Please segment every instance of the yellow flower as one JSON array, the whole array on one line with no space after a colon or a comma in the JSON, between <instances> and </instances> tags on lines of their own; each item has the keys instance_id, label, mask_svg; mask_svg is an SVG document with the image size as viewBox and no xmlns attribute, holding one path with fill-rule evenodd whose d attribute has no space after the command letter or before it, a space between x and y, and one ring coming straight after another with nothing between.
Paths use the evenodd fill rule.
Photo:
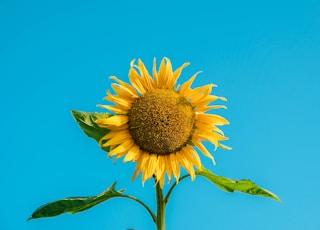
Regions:
<instances>
[{"instance_id":1,"label":"yellow flower","mask_svg":"<svg viewBox=\"0 0 320 230\"><path fill-rule=\"evenodd\" d=\"M143 182L154 176L163 188L166 173L170 182L173 176L179 181L180 165L191 175L192 181L195 177L194 167L201 171L202 166L200 158L193 146L197 147L204 155L212 159L215 165L213 156L208 152L201 141L208 141L215 145L215 149L219 147L226 149L231 149L219 142L228 139L218 127L230 123L224 118L214 114L206 114L207 110L222 108L226 106L208 104L218 99L227 100L223 97L210 95L213 84L207 85L193 89L189 88L199 72L194 75L180 87L176 87L176 82L182 71L189 63L184 64L173 72L169 58L163 58L158 71L156 69L156 60L154 59L153 68L151 77L142 61L138 59L138 65L134 65L135 59L130 63L129 78L131 85L120 80L114 76L109 77L117 82L111 85L116 94L112 94L108 91L105 99L116 105L98 105L115 113L109 118L95 120L99 126L110 130L100 141L101 147L110 147L109 157L113 156L117 159L124 156L123 162L136 162L136 168L133 175L133 179L141 172Z\"/></svg>"}]
</instances>

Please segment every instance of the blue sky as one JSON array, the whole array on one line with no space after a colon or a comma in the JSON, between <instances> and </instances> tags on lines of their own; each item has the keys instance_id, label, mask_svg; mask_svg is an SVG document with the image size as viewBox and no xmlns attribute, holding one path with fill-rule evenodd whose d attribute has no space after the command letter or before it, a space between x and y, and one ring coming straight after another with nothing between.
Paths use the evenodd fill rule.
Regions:
<instances>
[{"instance_id":1,"label":"blue sky","mask_svg":"<svg viewBox=\"0 0 320 230\"><path fill-rule=\"evenodd\" d=\"M70 110L103 111L95 106L100 103L111 83L107 76L115 75L126 81L130 61L134 58L141 58L150 69L153 58L169 57L175 69L185 62L192 63L182 74L180 83L199 70L203 71L195 81L194 86L212 83L219 85L212 93L227 97L227 110L219 110L219 114L224 116L232 123L222 129L229 138L228 144L234 147L232 151L217 150L214 155L218 164L214 167L208 159L202 158L205 166L217 174L236 179L249 178L261 186L274 192L282 199L282 203L259 197L254 197L239 193L227 194L200 177L193 182L186 180L179 184L173 194L167 208L166 226L168 230L221 229L320 229L320 217L319 152L317 144L319 140L320 80L320 2L314 0L286 1L65 1L13 1L0 0L0 56L1 140L0 173L1 188L0 229L8 230L77 229L128 229L145 230L154 229L153 223L146 212L137 204L127 200L115 199L97 206L85 212L74 215L66 214L53 218L26 221L32 212L42 204L69 196L86 196L99 194L117 180L117 188L126 188L126 193L139 197L155 209L154 189L151 180L142 185L140 179L129 183L134 167L133 163L112 162L93 140L87 138L72 119ZM207 145L212 152L213 146Z\"/></svg>"}]
</instances>

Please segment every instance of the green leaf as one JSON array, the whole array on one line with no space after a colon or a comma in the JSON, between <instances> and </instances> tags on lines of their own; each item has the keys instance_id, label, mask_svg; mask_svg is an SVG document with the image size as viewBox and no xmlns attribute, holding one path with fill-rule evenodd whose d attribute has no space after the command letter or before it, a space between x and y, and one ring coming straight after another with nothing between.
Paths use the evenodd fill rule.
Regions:
<instances>
[{"instance_id":1,"label":"green leaf","mask_svg":"<svg viewBox=\"0 0 320 230\"><path fill-rule=\"evenodd\" d=\"M240 180L235 180L216 175L214 174L210 171L206 169L201 170L203 171L199 171L195 174L202 176L203 176L210 181L223 190L229 192L240 191L238 192L246 193L251 195L255 195L267 197L275 200L280 201L280 199L273 193L265 189L259 187L254 183L251 181L246 179Z\"/></svg>"},{"instance_id":2,"label":"green leaf","mask_svg":"<svg viewBox=\"0 0 320 230\"><path fill-rule=\"evenodd\" d=\"M123 197L124 195L122 194L123 190L116 191L115 188L116 182L114 182L107 190L100 194L96 196L82 197L73 197L67 198L49 203L42 206L37 209L31 216L28 220L39 218L56 216L67 212L73 214L86 210L94 206L112 198L117 197Z\"/></svg>"},{"instance_id":3,"label":"green leaf","mask_svg":"<svg viewBox=\"0 0 320 230\"><path fill-rule=\"evenodd\" d=\"M112 116L111 114L103 113L94 113L84 112L72 110L72 114L74 118L79 125L82 130L84 131L87 136L92 138L99 142L100 139L110 131L110 130L103 128L100 127L94 122L98 119L103 119ZM109 147L102 147L103 150L108 152L109 151Z\"/></svg>"}]
</instances>

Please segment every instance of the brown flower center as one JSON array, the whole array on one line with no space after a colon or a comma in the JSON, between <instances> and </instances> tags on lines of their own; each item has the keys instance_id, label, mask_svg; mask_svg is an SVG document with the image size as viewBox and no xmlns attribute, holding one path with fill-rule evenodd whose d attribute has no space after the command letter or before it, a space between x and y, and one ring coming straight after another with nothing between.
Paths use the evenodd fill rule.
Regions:
<instances>
[{"instance_id":1,"label":"brown flower center","mask_svg":"<svg viewBox=\"0 0 320 230\"><path fill-rule=\"evenodd\" d=\"M136 100L133 104L128 114L129 120L129 129L135 143L143 150L153 154L165 155L178 151L187 144L191 137L194 128L195 114L193 108L187 99L179 95L176 91L167 89L156 89L146 93Z\"/></svg>"}]
</instances>

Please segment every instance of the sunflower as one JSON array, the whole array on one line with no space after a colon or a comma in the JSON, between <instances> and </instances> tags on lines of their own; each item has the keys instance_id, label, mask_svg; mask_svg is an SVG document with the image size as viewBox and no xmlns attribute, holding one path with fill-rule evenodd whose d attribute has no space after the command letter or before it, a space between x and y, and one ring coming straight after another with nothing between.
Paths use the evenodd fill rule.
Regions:
<instances>
[{"instance_id":1,"label":"sunflower","mask_svg":"<svg viewBox=\"0 0 320 230\"><path fill-rule=\"evenodd\" d=\"M176 82L182 71L190 63L185 63L173 72L171 63L168 58L163 58L157 72L155 59L154 58L152 73L153 77L151 77L143 62L139 59L137 65L133 59L130 64L129 77L131 84L127 84L114 76L109 77L117 82L112 84L113 94L108 91L105 99L116 105L98 105L112 112L113 116L103 119L96 120L98 126L110 130L99 141L100 147L110 147L108 156L117 159L123 157L124 162L136 162L136 167L132 179L141 173L143 183L153 175L162 188L164 184L166 173L169 180L174 176L178 182L180 174L180 165L188 172L194 181L196 168L201 171L202 167L200 158L194 146L215 163L213 156L207 150L201 141L211 142L216 148L231 149L219 142L228 139L218 127L229 123L226 119L218 115L204 113L213 109L225 108L225 106L217 105L209 105L214 101L227 99L210 94L214 85L210 84L193 89L189 88L199 72L194 75L179 87Z\"/></svg>"}]
</instances>

